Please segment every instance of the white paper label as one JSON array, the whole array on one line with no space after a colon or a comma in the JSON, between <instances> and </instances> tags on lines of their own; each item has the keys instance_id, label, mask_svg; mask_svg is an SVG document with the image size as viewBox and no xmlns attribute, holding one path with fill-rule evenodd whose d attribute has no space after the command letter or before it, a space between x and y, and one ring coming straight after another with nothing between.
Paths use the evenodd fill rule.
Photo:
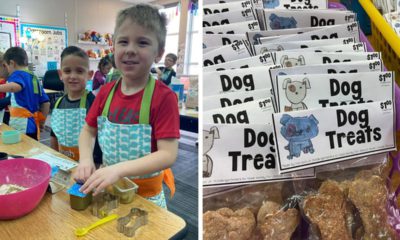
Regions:
<instances>
[{"instance_id":1,"label":"white paper label","mask_svg":"<svg viewBox=\"0 0 400 240\"><path fill-rule=\"evenodd\" d=\"M232 45L227 45L212 51L208 52L207 53L203 55L203 65L204 67L218 64L234 60L245 58L247 58L251 56L249 49L245 46L248 45L247 39L242 41L237 41L231 44Z\"/></svg>"},{"instance_id":2,"label":"white paper label","mask_svg":"<svg viewBox=\"0 0 400 240\"><path fill-rule=\"evenodd\" d=\"M203 68L203 72L220 71L233 69L244 68L263 66L264 66L269 69L272 68L277 68L281 67L275 64L272 53L267 52L261 55L256 56L232 61L219 64L216 64L206 67Z\"/></svg>"},{"instance_id":3,"label":"white paper label","mask_svg":"<svg viewBox=\"0 0 400 240\"><path fill-rule=\"evenodd\" d=\"M272 102L271 98L267 98L261 99L229 107L221 108L203 112L203 123L226 124L271 124L271 116L274 111Z\"/></svg>"},{"instance_id":4,"label":"white paper label","mask_svg":"<svg viewBox=\"0 0 400 240\"><path fill-rule=\"evenodd\" d=\"M247 38L245 34L203 34L203 49L205 48L216 47L220 47L224 45L229 45L237 41L246 40L246 38Z\"/></svg>"},{"instance_id":5,"label":"white paper label","mask_svg":"<svg viewBox=\"0 0 400 240\"><path fill-rule=\"evenodd\" d=\"M245 21L249 21L256 20L251 8L246 8L248 9L242 9L226 12L208 15L203 16L203 27L208 27L227 24L235 23Z\"/></svg>"},{"instance_id":6,"label":"white paper label","mask_svg":"<svg viewBox=\"0 0 400 240\"><path fill-rule=\"evenodd\" d=\"M268 43L285 42L294 41L317 40L324 39L347 38L355 38L357 43L360 41L359 30L359 26L357 22L352 22L354 23L343 24L325 27L319 30L312 31L297 35L293 36L289 36L283 37L277 39L271 40L260 38L260 43Z\"/></svg>"},{"instance_id":7,"label":"white paper label","mask_svg":"<svg viewBox=\"0 0 400 240\"><path fill-rule=\"evenodd\" d=\"M276 97L278 109L278 112L285 112L310 109L341 106L353 104L358 104L375 101L383 101L393 94L394 84L394 76L392 72L365 72L363 73L339 74L322 74L277 76L276 81L276 85L278 89Z\"/></svg>"},{"instance_id":8,"label":"white paper label","mask_svg":"<svg viewBox=\"0 0 400 240\"><path fill-rule=\"evenodd\" d=\"M253 45L253 49L252 51L254 55L257 55L266 52L285 51L295 49L302 49L307 50L308 48L312 48L322 46L339 45L345 45L354 44L356 43L354 38L342 38L338 39L316 40L303 41L299 41L287 42L263 44Z\"/></svg>"},{"instance_id":9,"label":"white paper label","mask_svg":"<svg viewBox=\"0 0 400 240\"><path fill-rule=\"evenodd\" d=\"M244 33L248 31L258 31L259 29L259 25L258 21L243 21L245 22L241 22L235 23L222 25L209 27L204 27L203 29L203 33L208 34L233 34Z\"/></svg>"},{"instance_id":10,"label":"white paper label","mask_svg":"<svg viewBox=\"0 0 400 240\"><path fill-rule=\"evenodd\" d=\"M274 133L276 137L277 151L277 155L279 162L280 172L284 173L351 159L394 150L396 149L395 140L395 110L392 95L385 101L328 108L273 114Z\"/></svg>"},{"instance_id":11,"label":"white paper label","mask_svg":"<svg viewBox=\"0 0 400 240\"><path fill-rule=\"evenodd\" d=\"M380 60L380 52L365 52L343 53L327 53L321 52L317 53L309 52L281 51L277 51L279 52L275 52L275 58L277 63L279 63L284 67L290 67L307 65L324 64L328 64L344 62L360 61L373 60Z\"/></svg>"},{"instance_id":12,"label":"white paper label","mask_svg":"<svg viewBox=\"0 0 400 240\"><path fill-rule=\"evenodd\" d=\"M253 183L278 180L283 180L292 178L293 174L279 174L278 167L275 156L275 147L273 133L271 125L225 125L205 124L203 132L203 186L214 186L231 185L245 183ZM296 172L296 178L314 177L314 169L307 170Z\"/></svg>"},{"instance_id":13,"label":"white paper label","mask_svg":"<svg viewBox=\"0 0 400 240\"><path fill-rule=\"evenodd\" d=\"M236 92L253 91L259 89L271 88L271 83L268 75L269 69L265 67L251 67L251 68L231 70L227 71L205 72L203 74L203 96L208 96L217 95L225 92Z\"/></svg>"},{"instance_id":14,"label":"white paper label","mask_svg":"<svg viewBox=\"0 0 400 240\"><path fill-rule=\"evenodd\" d=\"M239 104L256 100L263 98L267 98L272 97L271 88L266 88L252 91L230 92L206 97L203 97L203 111L206 111L214 109L228 107Z\"/></svg>"},{"instance_id":15,"label":"white paper label","mask_svg":"<svg viewBox=\"0 0 400 240\"><path fill-rule=\"evenodd\" d=\"M356 21L356 17L355 13L345 11L329 10L296 11L278 10L268 10L264 9L264 17L265 29L262 30L277 29L300 28L336 25L348 23Z\"/></svg>"}]
</instances>

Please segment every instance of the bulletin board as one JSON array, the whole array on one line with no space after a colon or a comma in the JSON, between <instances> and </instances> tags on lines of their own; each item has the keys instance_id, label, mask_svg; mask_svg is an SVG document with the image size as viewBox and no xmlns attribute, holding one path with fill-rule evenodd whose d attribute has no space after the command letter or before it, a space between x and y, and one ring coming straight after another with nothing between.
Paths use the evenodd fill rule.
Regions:
<instances>
[{"instance_id":1,"label":"bulletin board","mask_svg":"<svg viewBox=\"0 0 400 240\"><path fill-rule=\"evenodd\" d=\"M52 70L60 68L60 56L62 51L67 47L68 41L68 32L67 28L63 27L59 27L39 25L35 24L21 23L21 39L24 39L21 42L21 46L27 51L28 57L33 64L35 69L35 74L42 78L47 70Z\"/></svg>"},{"instance_id":2,"label":"bulletin board","mask_svg":"<svg viewBox=\"0 0 400 240\"><path fill-rule=\"evenodd\" d=\"M10 17L0 16L0 51L4 53L7 49L13 46L19 46L19 30L20 26L18 18Z\"/></svg>"}]
</instances>

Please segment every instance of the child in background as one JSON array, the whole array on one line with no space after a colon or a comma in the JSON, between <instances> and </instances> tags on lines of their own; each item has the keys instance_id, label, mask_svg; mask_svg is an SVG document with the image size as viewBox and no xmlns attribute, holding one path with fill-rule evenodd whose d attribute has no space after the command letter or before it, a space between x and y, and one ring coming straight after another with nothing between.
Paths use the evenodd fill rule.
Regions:
<instances>
[{"instance_id":1,"label":"child in background","mask_svg":"<svg viewBox=\"0 0 400 240\"><path fill-rule=\"evenodd\" d=\"M10 126L35 139L40 140L40 129L43 128L46 117L50 109L50 103L48 97L44 91L42 86L36 76L32 72L28 71L28 58L25 50L19 47L11 47L4 53L4 64L9 74L6 84L0 85L0 92L11 92L10 119Z\"/></svg>"},{"instance_id":2,"label":"child in background","mask_svg":"<svg viewBox=\"0 0 400 240\"><path fill-rule=\"evenodd\" d=\"M166 55L164 62L165 67L160 67L152 69L152 73L157 73L157 79L160 80L166 84L167 86L170 85L172 77L176 77L176 73L172 67L176 64L177 60L177 56L175 54L171 53L170 53Z\"/></svg>"},{"instance_id":3,"label":"child in background","mask_svg":"<svg viewBox=\"0 0 400 240\"><path fill-rule=\"evenodd\" d=\"M80 158L79 164L74 174L74 179L85 183L80 190L87 193L96 188L94 195L98 194L101 190L114 183L123 177L128 177L138 184L138 194L160 206L167 208L162 184L163 180L170 189L172 196L175 190L172 172L169 168L176 160L178 150L179 126L179 113L176 95L164 84L154 79L149 72L153 62L159 62L164 51L166 32L166 18L158 12L158 9L146 4L138 4L121 11L118 15L114 34L115 40L115 62L122 75L120 80L104 85L97 96L89 112L79 140ZM95 170L91 154L95 137L97 133L103 153L103 161L106 167Z\"/></svg>"},{"instance_id":4,"label":"child in background","mask_svg":"<svg viewBox=\"0 0 400 240\"><path fill-rule=\"evenodd\" d=\"M100 87L105 84L107 75L110 71L112 67L112 65L111 60L109 56L104 56L100 61L98 65L98 72L97 70L93 78L93 84L92 89L95 93L96 95L98 92Z\"/></svg>"},{"instance_id":5,"label":"child in background","mask_svg":"<svg viewBox=\"0 0 400 240\"><path fill-rule=\"evenodd\" d=\"M61 68L59 71L59 76L65 87L66 94L57 100L54 107L51 118L51 147L56 150L73 159L79 161L79 153L78 142L79 134L84 124L86 115L95 98L93 94L85 90L87 80L91 78L94 72L89 70L89 58L85 51L75 46L66 47L61 54ZM96 143L93 153L94 162L98 165L102 163L100 146Z\"/></svg>"},{"instance_id":6,"label":"child in background","mask_svg":"<svg viewBox=\"0 0 400 240\"><path fill-rule=\"evenodd\" d=\"M6 96L8 95L5 93L0 93L0 111L4 111L3 114L3 123L8 124L9 124L10 113L9 112L8 105L10 105L10 95ZM0 53L0 85L5 84L8 77L8 73L6 68L3 62L3 55L4 55L1 51Z\"/></svg>"},{"instance_id":7,"label":"child in background","mask_svg":"<svg viewBox=\"0 0 400 240\"><path fill-rule=\"evenodd\" d=\"M106 78L106 83L110 83L111 82L120 79L122 75L120 71L116 68L114 55L113 53L110 57L113 68L111 69Z\"/></svg>"}]
</instances>

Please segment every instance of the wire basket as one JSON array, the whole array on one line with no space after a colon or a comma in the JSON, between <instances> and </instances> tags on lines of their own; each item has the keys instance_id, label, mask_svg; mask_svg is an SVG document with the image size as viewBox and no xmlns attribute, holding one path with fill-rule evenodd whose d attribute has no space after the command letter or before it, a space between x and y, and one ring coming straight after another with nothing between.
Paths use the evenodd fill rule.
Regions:
<instances>
[{"instance_id":1,"label":"wire basket","mask_svg":"<svg viewBox=\"0 0 400 240\"><path fill-rule=\"evenodd\" d=\"M382 57L385 65L388 70L395 71L396 75L396 81L399 85L400 81L400 38L379 12L370 0L358 0L368 15L371 21L371 30L372 34L370 39L371 43L376 50L382 52Z\"/></svg>"}]
</instances>

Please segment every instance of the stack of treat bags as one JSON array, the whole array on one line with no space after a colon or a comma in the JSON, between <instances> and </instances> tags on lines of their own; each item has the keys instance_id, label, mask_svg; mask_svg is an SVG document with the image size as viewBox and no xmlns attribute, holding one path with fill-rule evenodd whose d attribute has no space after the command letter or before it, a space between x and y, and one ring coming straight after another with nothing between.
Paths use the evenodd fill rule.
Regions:
<instances>
[{"instance_id":1,"label":"stack of treat bags","mask_svg":"<svg viewBox=\"0 0 400 240\"><path fill-rule=\"evenodd\" d=\"M397 208L389 200L391 192L385 181L388 174L387 153L396 149L395 77L393 72L384 70L380 52L367 52L367 44L362 40L356 14L347 10L328 9L328 2L320 0L292 1L257 0L220 2L213 0L205 0L203 8L203 133L204 239L314 239L399 239L400 221Z\"/></svg>"}]
</instances>

